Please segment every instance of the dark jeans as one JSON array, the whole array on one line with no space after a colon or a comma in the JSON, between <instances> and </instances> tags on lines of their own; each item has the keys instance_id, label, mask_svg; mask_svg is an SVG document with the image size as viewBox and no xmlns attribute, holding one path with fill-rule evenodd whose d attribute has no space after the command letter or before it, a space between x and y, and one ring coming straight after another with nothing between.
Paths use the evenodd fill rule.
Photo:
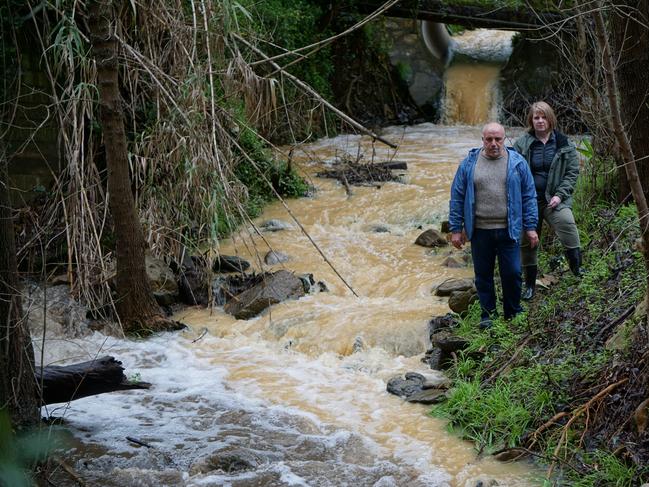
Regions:
<instances>
[{"instance_id":1,"label":"dark jeans","mask_svg":"<svg viewBox=\"0 0 649 487\"><path fill-rule=\"evenodd\" d=\"M509 319L522 311L520 303L522 281L521 274L520 247L518 243L509 237L508 230L504 228L495 230L475 229L471 241L471 247L475 276L475 283L482 310L482 319L497 316L494 279L495 261L497 256L503 293L504 318Z\"/></svg>"}]
</instances>

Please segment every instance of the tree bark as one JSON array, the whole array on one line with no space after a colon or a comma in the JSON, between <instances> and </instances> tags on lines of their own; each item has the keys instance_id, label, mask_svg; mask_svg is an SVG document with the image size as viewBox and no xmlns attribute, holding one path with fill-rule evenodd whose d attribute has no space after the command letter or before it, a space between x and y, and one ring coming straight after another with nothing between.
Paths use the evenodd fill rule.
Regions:
<instances>
[{"instance_id":1,"label":"tree bark","mask_svg":"<svg viewBox=\"0 0 649 487\"><path fill-rule=\"evenodd\" d=\"M30 335L23 315L18 274L12 214L8 188L7 157L2 146L0 144L0 410L4 409L8 411L13 426L20 429L35 425L39 419L38 395L34 374L34 353Z\"/></svg>"},{"instance_id":2,"label":"tree bark","mask_svg":"<svg viewBox=\"0 0 649 487\"><path fill-rule=\"evenodd\" d=\"M119 361L110 356L104 356L91 361L65 366L49 366L36 370L36 376L38 383L42 383L42 394L40 400L42 405L67 402L85 397L110 392L137 389L149 389L152 384L144 382L129 381L123 372L124 370Z\"/></svg>"},{"instance_id":3,"label":"tree bark","mask_svg":"<svg viewBox=\"0 0 649 487\"><path fill-rule=\"evenodd\" d=\"M621 117L628 135L636 162L639 178L643 186L645 198L649 199L649 160L645 159L649 153L649 91L649 31L646 26L649 21L649 0L627 0L623 2L617 2L617 8L610 18L613 44L617 62L616 71L620 96ZM623 198L627 196L628 192L619 196Z\"/></svg>"},{"instance_id":4,"label":"tree bark","mask_svg":"<svg viewBox=\"0 0 649 487\"><path fill-rule=\"evenodd\" d=\"M633 151L622 121L618 91L617 79L612 58L608 33L606 28L602 11L603 7L601 0L596 2L593 14L597 39L602 55L602 63L606 85L606 91L609 101L613 130L623 157L625 170L632 194L638 211L641 235L643 244L643 254L646 272L644 277L647 284L647 291L645 295L645 304L649 307L649 210L642 183L640 179Z\"/></svg>"},{"instance_id":5,"label":"tree bark","mask_svg":"<svg viewBox=\"0 0 649 487\"><path fill-rule=\"evenodd\" d=\"M155 301L145 268L145 252L146 244L131 188L127 151L127 145L118 80L118 47L115 35L116 21L112 0L99 0L91 2L89 9L89 23L93 54L96 60L100 102L100 117L108 171L109 206L112 216L116 241L117 270L116 281L117 293L116 308L125 333L142 333L153 332L171 328L173 323L165 319L159 307Z\"/></svg>"}]
</instances>

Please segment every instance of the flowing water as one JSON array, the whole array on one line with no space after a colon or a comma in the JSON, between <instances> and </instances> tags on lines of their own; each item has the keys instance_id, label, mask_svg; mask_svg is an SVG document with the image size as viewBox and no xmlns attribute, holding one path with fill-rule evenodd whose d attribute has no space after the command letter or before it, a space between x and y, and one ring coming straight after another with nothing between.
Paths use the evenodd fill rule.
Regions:
<instances>
[{"instance_id":1,"label":"flowing water","mask_svg":"<svg viewBox=\"0 0 649 487\"><path fill-rule=\"evenodd\" d=\"M451 247L436 252L413 244L419 233L446 218L450 183L459 160L481 140L478 127L422 125L405 128L387 128L382 135L400 144L397 155L358 136L341 136L301 147L294 154L294 161L317 189L311 197L288 201L288 208L333 266L329 266L280 203L272 204L255 223L277 218L291 225L286 231L262 233L263 238L247 228L219 248L220 253L248 258L257 270L289 269L298 273L311 273L329 289L283 303L250 320L236 320L219 309L191 308L174 317L192 326L187 332L161 335L144 341L126 341L95 334L82 340L57 340L46 343L46 360L80 361L94 355L113 354L131 372L154 384L152 390L107 394L75 401L66 406L49 406L47 413L64 418L72 435L69 456L73 467L90 485L113 486L423 486L520 486L537 485L533 468L525 463L505 464L476 456L473 445L448 432L444 421L427 415L431 407L408 403L386 392L387 379L411 370L437 380L443 375L426 367L420 360L428 345L427 323L431 316L448 313L446 299L433 296L432 289L447 278L472 276L471 268L451 269L440 265ZM402 182L381 183L380 187L352 187L351 195L336 181L314 177L337 155L347 152L356 154L360 146L366 160L392 158L408 163ZM289 254L290 261L272 267L260 263L269 248ZM126 437L148 444L139 445Z\"/></svg>"},{"instance_id":2,"label":"flowing water","mask_svg":"<svg viewBox=\"0 0 649 487\"><path fill-rule=\"evenodd\" d=\"M500 71L511 55L513 32L482 29L476 29L454 36L452 44L453 60L445 72L444 77L445 92L443 121L447 124L461 124L476 125L497 120L501 95L499 85Z\"/></svg>"}]
</instances>

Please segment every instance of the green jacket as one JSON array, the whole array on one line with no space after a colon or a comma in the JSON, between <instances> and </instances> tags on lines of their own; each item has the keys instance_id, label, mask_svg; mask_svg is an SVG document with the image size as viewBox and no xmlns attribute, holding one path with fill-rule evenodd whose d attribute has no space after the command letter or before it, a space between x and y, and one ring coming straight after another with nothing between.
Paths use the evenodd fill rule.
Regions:
<instances>
[{"instance_id":1,"label":"green jacket","mask_svg":"<svg viewBox=\"0 0 649 487\"><path fill-rule=\"evenodd\" d=\"M547 202L555 195L562 199L556 210L566 207L572 208L572 195L574 191L579 173L579 162L575 145L563 134L555 130L555 134L557 147L557 151L553 159L549 171L545 195ZM530 163L530 146L536 139L533 134L528 132L519 137L514 144L514 149L525 157L529 165Z\"/></svg>"}]
</instances>

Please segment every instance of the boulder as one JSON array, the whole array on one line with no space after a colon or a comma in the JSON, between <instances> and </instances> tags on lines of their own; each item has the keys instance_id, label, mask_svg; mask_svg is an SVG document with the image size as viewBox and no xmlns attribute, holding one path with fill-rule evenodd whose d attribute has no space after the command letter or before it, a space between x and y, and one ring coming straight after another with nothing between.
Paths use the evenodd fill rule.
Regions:
<instances>
[{"instance_id":1,"label":"boulder","mask_svg":"<svg viewBox=\"0 0 649 487\"><path fill-rule=\"evenodd\" d=\"M260 282L251 288L235 296L226 303L223 310L238 319L248 319L256 316L271 305L281 302L287 299L295 299L305 295L303 281L290 272L285 270L281 270L271 274L266 274Z\"/></svg>"},{"instance_id":2,"label":"boulder","mask_svg":"<svg viewBox=\"0 0 649 487\"><path fill-rule=\"evenodd\" d=\"M473 288L467 290L461 291L456 291L452 292L449 298L448 303L450 309L454 312L461 315L465 313L469 308L472 304L478 300L477 291Z\"/></svg>"},{"instance_id":3,"label":"boulder","mask_svg":"<svg viewBox=\"0 0 649 487\"><path fill-rule=\"evenodd\" d=\"M219 255L215 260L213 264L213 271L218 273L237 272L242 273L250 268L250 263L243 259L237 256Z\"/></svg>"},{"instance_id":4,"label":"boulder","mask_svg":"<svg viewBox=\"0 0 649 487\"><path fill-rule=\"evenodd\" d=\"M436 288L435 293L436 296L450 296L454 292L459 291L463 291L468 290L474 288L473 279L448 279L442 283Z\"/></svg>"},{"instance_id":5,"label":"boulder","mask_svg":"<svg viewBox=\"0 0 649 487\"><path fill-rule=\"evenodd\" d=\"M152 289L154 293L165 294L171 294L176 295L178 292L178 285L176 279L176 277L168 265L161 259L158 258L148 253L145 256L145 262L147 275L151 284Z\"/></svg>"},{"instance_id":6,"label":"boulder","mask_svg":"<svg viewBox=\"0 0 649 487\"><path fill-rule=\"evenodd\" d=\"M177 266L179 298L182 303L189 305L207 305L209 300L208 297L208 269L206 260L200 256L194 256L184 253L181 264Z\"/></svg>"},{"instance_id":7,"label":"boulder","mask_svg":"<svg viewBox=\"0 0 649 487\"><path fill-rule=\"evenodd\" d=\"M414 244L426 247L440 247L448 245L448 242L446 238L442 233L437 230L433 229L428 229L419 235L416 240Z\"/></svg>"},{"instance_id":8,"label":"boulder","mask_svg":"<svg viewBox=\"0 0 649 487\"><path fill-rule=\"evenodd\" d=\"M273 265L286 262L290 260L290 257L286 254L282 252L276 251L270 250L272 251L267 252L264 258L264 262L268 265Z\"/></svg>"}]
</instances>

